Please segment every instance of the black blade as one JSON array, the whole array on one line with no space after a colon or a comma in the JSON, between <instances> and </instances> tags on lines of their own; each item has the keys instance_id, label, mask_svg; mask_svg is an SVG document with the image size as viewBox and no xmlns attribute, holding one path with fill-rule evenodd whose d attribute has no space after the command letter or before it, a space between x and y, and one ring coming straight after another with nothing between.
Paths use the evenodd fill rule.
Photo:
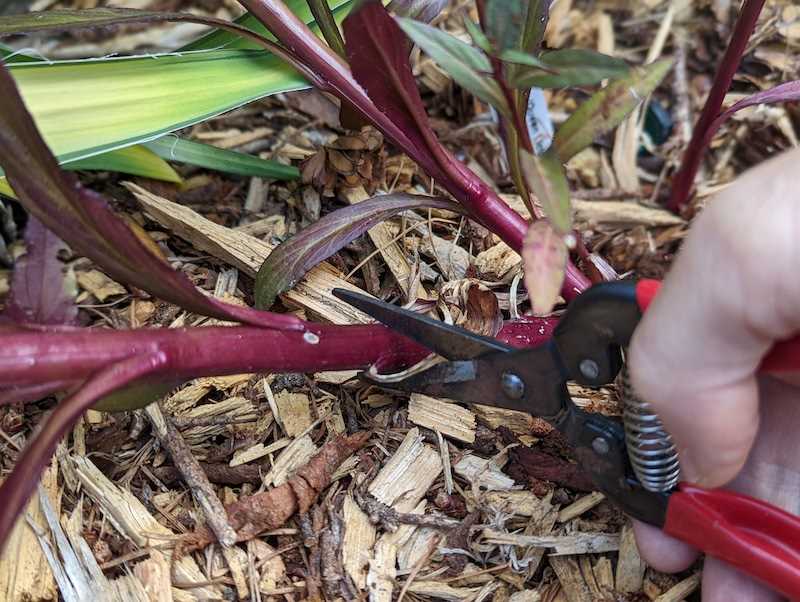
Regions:
<instances>
[{"instance_id":1,"label":"black blade","mask_svg":"<svg viewBox=\"0 0 800 602\"><path fill-rule=\"evenodd\" d=\"M446 324L438 320L344 289L337 288L332 291L335 296L374 318L390 328L450 360L469 360L477 358L488 353L511 352L513 348L491 338L478 335L459 327Z\"/></svg>"},{"instance_id":2,"label":"black blade","mask_svg":"<svg viewBox=\"0 0 800 602\"><path fill-rule=\"evenodd\" d=\"M468 403L475 403L526 412L549 421L557 427L569 400L563 368L558 358L558 351L551 341L537 348L516 350L510 353L493 353L474 360L444 362L407 376L399 381L388 382L373 374L365 373L363 378L384 388L445 398Z\"/></svg>"}]
</instances>

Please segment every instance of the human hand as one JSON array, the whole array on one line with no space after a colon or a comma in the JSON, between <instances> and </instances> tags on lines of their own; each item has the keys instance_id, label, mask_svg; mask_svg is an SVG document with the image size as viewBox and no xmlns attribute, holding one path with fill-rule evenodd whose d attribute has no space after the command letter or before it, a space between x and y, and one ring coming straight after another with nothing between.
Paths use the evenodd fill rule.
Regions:
<instances>
[{"instance_id":1,"label":"human hand","mask_svg":"<svg viewBox=\"0 0 800 602\"><path fill-rule=\"evenodd\" d=\"M628 363L636 394L652 403L679 449L683 480L710 488L723 486L767 501L797 515L800 510L800 378L782 379L755 376L761 359L775 342L800 332L800 277L795 273L800 255L800 151L792 151L750 170L716 197L696 220L679 255L632 339ZM765 602L783 598L718 559L705 558L702 591L703 602L738 600ZM647 525L635 523L635 533L642 556L654 568L668 573L684 570L697 558L697 551Z\"/></svg>"}]
</instances>

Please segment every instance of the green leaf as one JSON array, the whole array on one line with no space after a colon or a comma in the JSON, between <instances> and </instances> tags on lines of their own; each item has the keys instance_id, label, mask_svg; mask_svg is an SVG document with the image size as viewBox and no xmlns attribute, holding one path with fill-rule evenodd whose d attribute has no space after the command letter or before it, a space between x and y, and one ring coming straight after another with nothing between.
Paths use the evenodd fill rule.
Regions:
<instances>
[{"instance_id":1,"label":"green leaf","mask_svg":"<svg viewBox=\"0 0 800 602\"><path fill-rule=\"evenodd\" d=\"M551 149L541 155L534 155L520 148L520 160L522 171L530 189L536 196L546 216L552 223L553 228L562 235L570 232L572 225L572 218L568 185L562 164L555 152Z\"/></svg>"},{"instance_id":2,"label":"green leaf","mask_svg":"<svg viewBox=\"0 0 800 602\"><path fill-rule=\"evenodd\" d=\"M248 50L221 50L153 57L138 57L44 63L11 64L10 70L47 143L62 163L72 161L156 138L175 130L192 125L271 94L305 88L308 84L299 74L267 52Z\"/></svg>"},{"instance_id":3,"label":"green leaf","mask_svg":"<svg viewBox=\"0 0 800 602\"><path fill-rule=\"evenodd\" d=\"M463 208L451 201L434 197L403 194L388 194L375 197L330 213L277 247L268 257L260 268L255 280L255 293L256 307L266 309L272 306L278 295L290 289L314 266L335 253L375 225L403 211L421 208L440 208L462 213Z\"/></svg>"},{"instance_id":4,"label":"green leaf","mask_svg":"<svg viewBox=\"0 0 800 602\"><path fill-rule=\"evenodd\" d=\"M80 170L106 171L119 172L174 183L181 183L182 179L171 166L155 153L141 146L137 145L72 162L66 165L67 169L75 171Z\"/></svg>"},{"instance_id":5,"label":"green leaf","mask_svg":"<svg viewBox=\"0 0 800 602\"><path fill-rule=\"evenodd\" d=\"M311 11L314 16L315 22L319 25L325 39L329 46L340 56L344 57L346 56L344 40L330 8L326 0L306 0Z\"/></svg>"},{"instance_id":6,"label":"green leaf","mask_svg":"<svg viewBox=\"0 0 800 602\"><path fill-rule=\"evenodd\" d=\"M469 18L465 17L464 20L464 25L473 42L473 44L488 54L493 51L491 43L479 26Z\"/></svg>"},{"instance_id":7,"label":"green leaf","mask_svg":"<svg viewBox=\"0 0 800 602\"><path fill-rule=\"evenodd\" d=\"M488 58L478 50L441 30L411 19L397 17L397 22L406 34L432 58L461 86L485 102L492 105L505 116L509 115L509 108L500 88L491 76L491 66Z\"/></svg>"},{"instance_id":8,"label":"green leaf","mask_svg":"<svg viewBox=\"0 0 800 602\"><path fill-rule=\"evenodd\" d=\"M46 142L62 164L155 139L178 129L192 125L272 94L307 88L309 84L303 77L276 57L263 50L226 50L189 51L160 55L71 61L12 63L9 68ZM190 47L212 42L226 43L237 38L229 32L210 34ZM352 1L335 0L339 7L335 15L339 21L349 12ZM310 12L305 6L305 16L311 22ZM305 4L304 0L290 4Z\"/></svg>"},{"instance_id":9,"label":"green leaf","mask_svg":"<svg viewBox=\"0 0 800 602\"><path fill-rule=\"evenodd\" d=\"M215 30L188 44L179 50L184 51L209 50L220 49L258 49L256 45L250 41L223 30ZM235 21L236 24L249 29L273 41L277 40L258 19L249 13L245 13ZM302 21L307 24L313 23L314 19L306 0L284 0L287 7ZM349 12L354 4L353 0L328 0L328 6L335 12L337 21L341 21Z\"/></svg>"},{"instance_id":10,"label":"green leaf","mask_svg":"<svg viewBox=\"0 0 800 602\"><path fill-rule=\"evenodd\" d=\"M517 68L514 78L510 83L513 87L527 89L532 87L547 88L558 88L572 86L594 85L606 79L622 77L630 73L631 69L629 65L622 60L592 51L581 49L565 49L544 53L539 58L543 67L550 69L550 73L544 72L540 69L535 68L540 66L532 63L525 63L533 68Z\"/></svg>"},{"instance_id":11,"label":"green leaf","mask_svg":"<svg viewBox=\"0 0 800 602\"><path fill-rule=\"evenodd\" d=\"M532 305L533 314L538 317L551 313L556 302L563 284L568 257L568 250L563 237L556 232L547 220L538 220L530 226L523 243L522 253L525 285Z\"/></svg>"},{"instance_id":12,"label":"green leaf","mask_svg":"<svg viewBox=\"0 0 800 602\"><path fill-rule=\"evenodd\" d=\"M619 125L636 106L659 85L671 67L672 61L667 59L634 70L629 76L611 82L607 87L593 95L590 99L581 105L559 129L556 133L553 145L561 161L565 162L592 143L597 137Z\"/></svg>"},{"instance_id":13,"label":"green leaf","mask_svg":"<svg viewBox=\"0 0 800 602\"><path fill-rule=\"evenodd\" d=\"M496 50L517 49L522 49L522 32L528 10L528 0L487 0L485 7L485 18L484 29L490 41Z\"/></svg>"},{"instance_id":14,"label":"green leaf","mask_svg":"<svg viewBox=\"0 0 800 602\"><path fill-rule=\"evenodd\" d=\"M182 179L167 162L146 148L138 145L112 151L85 159L71 162L63 166L66 170L109 171L122 173L175 183L182 183ZM0 169L0 193L11 198L17 198L14 193Z\"/></svg>"},{"instance_id":15,"label":"green leaf","mask_svg":"<svg viewBox=\"0 0 800 602\"><path fill-rule=\"evenodd\" d=\"M166 136L145 144L148 149L163 159L189 164L227 173L245 176L254 176L272 179L287 180L295 180L300 178L300 170L292 166L246 154L218 148L205 144L178 138L174 136Z\"/></svg>"},{"instance_id":16,"label":"green leaf","mask_svg":"<svg viewBox=\"0 0 800 602\"><path fill-rule=\"evenodd\" d=\"M521 48L525 51L533 53L537 53L542 42L549 17L550 0L529 0L525 25L523 31Z\"/></svg>"},{"instance_id":17,"label":"green leaf","mask_svg":"<svg viewBox=\"0 0 800 602\"><path fill-rule=\"evenodd\" d=\"M538 68L540 71L553 72L553 69L546 63L538 57L526 52L514 49L507 49L499 54L498 58L506 62L515 64L516 65L524 65Z\"/></svg>"}]
</instances>

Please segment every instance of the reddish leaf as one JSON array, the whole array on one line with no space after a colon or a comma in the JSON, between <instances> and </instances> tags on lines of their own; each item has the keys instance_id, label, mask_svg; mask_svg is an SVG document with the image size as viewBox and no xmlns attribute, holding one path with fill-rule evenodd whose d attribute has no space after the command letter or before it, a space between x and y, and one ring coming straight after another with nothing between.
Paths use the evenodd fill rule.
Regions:
<instances>
[{"instance_id":1,"label":"reddish leaf","mask_svg":"<svg viewBox=\"0 0 800 602\"><path fill-rule=\"evenodd\" d=\"M343 26L345 34L347 55L354 77L366 90L372 102L400 128L417 148L411 155L434 177L441 178L452 161L440 144L430 126L409 62L410 43L398 25L378 0L367 0L345 19ZM429 159L432 153L435 162Z\"/></svg>"},{"instance_id":2,"label":"reddish leaf","mask_svg":"<svg viewBox=\"0 0 800 602\"><path fill-rule=\"evenodd\" d=\"M303 329L303 322L294 317L261 312L224 303L203 294L184 276L176 272L142 243L127 225L113 213L104 199L98 194L82 187L74 176L61 171L54 157L44 142L24 104L6 66L0 67L0 163L24 207L49 229L70 245L73 250L91 259L105 270L113 279L131 284L194 312L222 319L241 321L269 328Z\"/></svg>"},{"instance_id":3,"label":"reddish leaf","mask_svg":"<svg viewBox=\"0 0 800 602\"><path fill-rule=\"evenodd\" d=\"M102 370L74 394L63 400L45 420L38 433L28 444L11 473L4 481L0 489L0 546L2 546L21 512L36 487L42 472L52 456L58 442L64 434L85 411L97 400L127 384L142 378L162 366L167 361L164 352L157 352L150 355L134 357Z\"/></svg>"},{"instance_id":4,"label":"reddish leaf","mask_svg":"<svg viewBox=\"0 0 800 602\"><path fill-rule=\"evenodd\" d=\"M60 239L41 224L35 217L31 217L25 230L26 252L15 264L12 281L10 298L5 312L7 316L17 323L49 324L53 325L72 324L76 322L77 311L64 270L64 266L58 258L58 253L66 247Z\"/></svg>"},{"instance_id":5,"label":"reddish leaf","mask_svg":"<svg viewBox=\"0 0 800 602\"><path fill-rule=\"evenodd\" d=\"M778 85L771 89L755 93L748 97L737 102L717 116L710 127L702 143L703 148L707 147L720 127L733 115L740 110L750 107L762 104L772 104L796 101L800 101L800 80L795 80Z\"/></svg>"},{"instance_id":6,"label":"reddish leaf","mask_svg":"<svg viewBox=\"0 0 800 602\"><path fill-rule=\"evenodd\" d=\"M375 225L403 211L420 208L439 208L461 213L462 208L453 202L438 198L405 194L390 194L376 197L330 213L277 247L263 263L256 278L255 291L257 307L267 309L272 305L278 295L294 286L309 269L330 256Z\"/></svg>"},{"instance_id":7,"label":"reddish leaf","mask_svg":"<svg viewBox=\"0 0 800 602\"><path fill-rule=\"evenodd\" d=\"M568 251L564 239L555 232L549 222L545 220L540 220L531 225L525 238L522 251L525 273L525 283L532 305L534 315L541 316L551 312L557 300L564 278L568 255Z\"/></svg>"}]
</instances>

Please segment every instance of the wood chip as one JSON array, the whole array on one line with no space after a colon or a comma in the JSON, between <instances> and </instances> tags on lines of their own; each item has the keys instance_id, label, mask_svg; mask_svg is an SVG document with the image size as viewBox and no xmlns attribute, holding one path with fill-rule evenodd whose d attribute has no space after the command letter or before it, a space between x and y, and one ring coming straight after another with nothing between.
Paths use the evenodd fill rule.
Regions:
<instances>
[{"instance_id":1,"label":"wood chip","mask_svg":"<svg viewBox=\"0 0 800 602\"><path fill-rule=\"evenodd\" d=\"M558 521L562 523L567 522L579 516L598 505L605 497L601 492L593 492L583 496L568 506L562 509L558 515Z\"/></svg>"},{"instance_id":2,"label":"wood chip","mask_svg":"<svg viewBox=\"0 0 800 602\"><path fill-rule=\"evenodd\" d=\"M213 223L189 208L169 201L131 183L125 183L127 187L156 221L196 247L254 277L263 262L274 247L259 239L241 232ZM327 262L322 262L307 273L293 289L280 296L291 307L299 307L308 311L311 317L337 324L370 323L371 319L348 304L334 297L331 292L333 288L343 288L364 294L362 290L344 280L342 274Z\"/></svg>"},{"instance_id":3,"label":"wood chip","mask_svg":"<svg viewBox=\"0 0 800 602\"><path fill-rule=\"evenodd\" d=\"M442 401L422 394L413 393L410 397L408 408L408 417L410 421L420 426L439 432L448 437L467 443L473 443L475 439L476 420L473 412L456 404Z\"/></svg>"},{"instance_id":4,"label":"wood chip","mask_svg":"<svg viewBox=\"0 0 800 602\"><path fill-rule=\"evenodd\" d=\"M374 553L370 563L366 582L369 595L370 602L391 602L396 572L396 546L388 541L382 540L375 545Z\"/></svg>"},{"instance_id":5,"label":"wood chip","mask_svg":"<svg viewBox=\"0 0 800 602\"><path fill-rule=\"evenodd\" d=\"M149 558L135 565L133 569L134 574L142 585L147 597L150 602L173 602L171 583L170 566L168 558L163 554L157 550L152 550Z\"/></svg>"},{"instance_id":6,"label":"wood chip","mask_svg":"<svg viewBox=\"0 0 800 602\"><path fill-rule=\"evenodd\" d=\"M47 528L41 505L39 496L34 494L13 528L0 555L0 599L9 601L26 600L54 600L58 598L54 576L40 545L37 537L27 521L32 522L42 530ZM58 464L54 461L44 472L41 479L41 487L46 492L57 517L60 513L58 478Z\"/></svg>"},{"instance_id":7,"label":"wood chip","mask_svg":"<svg viewBox=\"0 0 800 602\"><path fill-rule=\"evenodd\" d=\"M342 384L355 378L359 374L359 370L344 370L340 371L320 372L314 374L314 380L319 383L336 384Z\"/></svg>"},{"instance_id":8,"label":"wood chip","mask_svg":"<svg viewBox=\"0 0 800 602\"><path fill-rule=\"evenodd\" d=\"M102 303L106 301L109 297L128 294L126 289L118 283L112 280L102 272L93 269L88 271L81 271L76 274L76 278L80 288L89 293ZM79 295L78 302L83 300Z\"/></svg>"},{"instance_id":9,"label":"wood chip","mask_svg":"<svg viewBox=\"0 0 800 602\"><path fill-rule=\"evenodd\" d=\"M501 426L505 426L519 436L530 436L532 432L541 433L543 434L552 430L552 427L542 419L534 417L527 413L496 407L477 404L471 404L471 408L478 419L494 430Z\"/></svg>"},{"instance_id":10,"label":"wood chip","mask_svg":"<svg viewBox=\"0 0 800 602\"><path fill-rule=\"evenodd\" d=\"M545 516L552 506L547 498L541 499L529 491L488 491L483 496L483 502L488 506L504 513L519 516Z\"/></svg>"},{"instance_id":11,"label":"wood chip","mask_svg":"<svg viewBox=\"0 0 800 602\"><path fill-rule=\"evenodd\" d=\"M619 537L619 554L616 571L616 590L623 593L632 593L637 592L641 589L646 566L640 555L636 545L634 533L631 525L626 523L623 528Z\"/></svg>"},{"instance_id":12,"label":"wood chip","mask_svg":"<svg viewBox=\"0 0 800 602\"><path fill-rule=\"evenodd\" d=\"M157 521L153 516L148 513L144 506L130 491L121 489L105 477L87 457L73 456L72 460L85 492L92 498L114 528L123 536L142 548L159 545L166 539L174 539L176 535ZM173 565L176 578L189 583L203 583L207 580L191 556L184 556ZM216 585L207 584L191 588L187 590L199 600L221 600L222 596Z\"/></svg>"},{"instance_id":13,"label":"wood chip","mask_svg":"<svg viewBox=\"0 0 800 602\"><path fill-rule=\"evenodd\" d=\"M542 598L541 594L535 590L523 590L516 592L509 597L508 602L540 602Z\"/></svg>"},{"instance_id":14,"label":"wood chip","mask_svg":"<svg viewBox=\"0 0 800 602\"><path fill-rule=\"evenodd\" d=\"M345 530L342 543L342 555L344 568L357 587L363 591L366 587L367 569L370 563L371 551L375 543L376 535L376 528L370 522L367 516L354 500L351 494L346 494L343 504L342 515Z\"/></svg>"},{"instance_id":15,"label":"wood chip","mask_svg":"<svg viewBox=\"0 0 800 602\"><path fill-rule=\"evenodd\" d=\"M286 482L293 472L308 462L318 449L308 434L296 438L290 445L286 447L278 457L270 470L264 477L264 486L279 486Z\"/></svg>"},{"instance_id":16,"label":"wood chip","mask_svg":"<svg viewBox=\"0 0 800 602\"><path fill-rule=\"evenodd\" d=\"M410 512L424 496L442 471L442 465L440 455L425 443L417 428L412 428L408 433L399 447L368 487L368 491L378 500L400 512Z\"/></svg>"},{"instance_id":17,"label":"wood chip","mask_svg":"<svg viewBox=\"0 0 800 602\"><path fill-rule=\"evenodd\" d=\"M483 529L483 538L489 543L547 548L555 550L553 555L566 555L589 554L612 551L620 549L620 538L617 534L599 533L580 533L572 535L548 536L534 536L506 533L489 529Z\"/></svg>"},{"instance_id":18,"label":"wood chip","mask_svg":"<svg viewBox=\"0 0 800 602\"><path fill-rule=\"evenodd\" d=\"M291 393L286 390L283 390L275 395L275 400L278 410L280 421L286 433L290 437L294 437L305 431L312 422L310 411L310 402L308 396L302 393Z\"/></svg>"},{"instance_id":19,"label":"wood chip","mask_svg":"<svg viewBox=\"0 0 800 602\"><path fill-rule=\"evenodd\" d=\"M596 602L581 570L580 564L574 556L567 556L559 557L549 557L549 563L554 570L557 576L565 594L568 602Z\"/></svg>"},{"instance_id":20,"label":"wood chip","mask_svg":"<svg viewBox=\"0 0 800 602\"><path fill-rule=\"evenodd\" d=\"M606 593L606 595L613 593L614 587L614 578L612 562L607 556L600 556L595 563L593 567L593 571L596 583L602 592Z\"/></svg>"},{"instance_id":21,"label":"wood chip","mask_svg":"<svg viewBox=\"0 0 800 602\"><path fill-rule=\"evenodd\" d=\"M609 226L629 226L642 224L651 227L663 227L686 224L685 220L666 210L644 206L634 201L588 201L573 199L571 202L576 220L588 222L593 224Z\"/></svg>"},{"instance_id":22,"label":"wood chip","mask_svg":"<svg viewBox=\"0 0 800 602\"><path fill-rule=\"evenodd\" d=\"M687 598L700 586L702 573L698 572L684 579L656 598L653 602L679 602Z\"/></svg>"},{"instance_id":23,"label":"wood chip","mask_svg":"<svg viewBox=\"0 0 800 602\"><path fill-rule=\"evenodd\" d=\"M408 591L421 596L427 596L435 599L446 600L452 602L462 602L474 599L480 588L455 587L439 581L432 581L415 581L409 586Z\"/></svg>"},{"instance_id":24,"label":"wood chip","mask_svg":"<svg viewBox=\"0 0 800 602\"><path fill-rule=\"evenodd\" d=\"M515 481L502 472L502 465L498 465L494 460L481 458L472 454L466 454L454 467L455 472L466 479L476 487L488 490L497 491L503 491L511 489L515 485Z\"/></svg>"},{"instance_id":25,"label":"wood chip","mask_svg":"<svg viewBox=\"0 0 800 602\"><path fill-rule=\"evenodd\" d=\"M476 257L475 266L482 277L501 280L512 270L521 264L521 256L504 242L501 242L480 253Z\"/></svg>"}]
</instances>

